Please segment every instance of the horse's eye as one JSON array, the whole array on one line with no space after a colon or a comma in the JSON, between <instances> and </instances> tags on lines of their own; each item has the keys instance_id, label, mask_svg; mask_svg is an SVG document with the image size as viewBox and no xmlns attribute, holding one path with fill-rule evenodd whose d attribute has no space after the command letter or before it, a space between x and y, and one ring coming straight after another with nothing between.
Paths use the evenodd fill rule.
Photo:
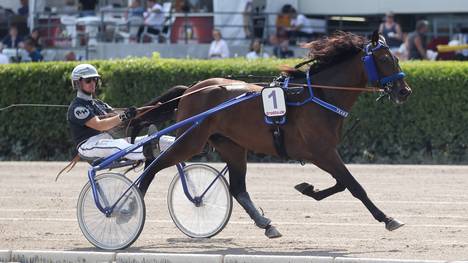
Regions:
<instances>
[{"instance_id":1,"label":"horse's eye","mask_svg":"<svg viewBox=\"0 0 468 263\"><path fill-rule=\"evenodd\" d=\"M391 61L391 60L390 56L386 55L385 55L381 57L380 60L382 62L387 62Z\"/></svg>"}]
</instances>

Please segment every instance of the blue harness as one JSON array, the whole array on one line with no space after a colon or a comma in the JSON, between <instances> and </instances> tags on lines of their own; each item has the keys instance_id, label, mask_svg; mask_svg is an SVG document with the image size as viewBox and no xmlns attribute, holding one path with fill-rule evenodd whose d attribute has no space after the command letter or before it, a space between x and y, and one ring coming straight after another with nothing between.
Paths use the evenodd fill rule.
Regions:
<instances>
[{"instance_id":1,"label":"blue harness","mask_svg":"<svg viewBox=\"0 0 468 263\"><path fill-rule=\"evenodd\" d=\"M382 86L386 87L385 92L390 92L389 86L391 87L392 83L396 80L405 78L405 73L401 71L392 75L384 77L379 77L378 71L376 66L374 60L373 52L383 48L389 48L385 44L379 41L378 45L372 49L371 43L366 45L365 50L366 55L362 59L364 65L365 71L368 77L369 82L378 82ZM315 96L312 88L310 75L309 72L311 70L307 70L306 75L307 85L309 92L309 97L301 102L287 102L287 106L301 106L309 102L313 102L343 117L347 117L349 114L348 112L340 108L322 100ZM283 89L287 89L289 82L290 78L289 77L284 80Z\"/></svg>"}]
</instances>

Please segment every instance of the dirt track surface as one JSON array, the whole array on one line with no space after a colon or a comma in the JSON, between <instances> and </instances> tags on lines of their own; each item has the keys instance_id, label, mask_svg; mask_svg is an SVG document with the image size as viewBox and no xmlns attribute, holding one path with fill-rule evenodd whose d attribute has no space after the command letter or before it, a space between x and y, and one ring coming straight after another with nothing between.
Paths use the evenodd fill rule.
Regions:
<instances>
[{"instance_id":1,"label":"dirt track surface","mask_svg":"<svg viewBox=\"0 0 468 263\"><path fill-rule=\"evenodd\" d=\"M367 191L371 199L386 213L406 223L404 227L393 232L385 230L384 225L375 221L365 207L347 191L318 202L297 192L293 187L296 183L309 182L320 188L331 186L334 182L330 176L312 165L250 164L248 168L247 187L256 205L261 207L283 235L280 239L268 240L262 230L255 227L245 212L235 203L232 216L226 228L214 238L203 240L190 239L181 233L172 222L167 210L166 199L167 189L176 169L167 169L158 174L145 199L147 208L147 220L141 236L128 250L134 252L157 252L223 254L257 254L330 256L411 259L468 260L468 166L424 166L348 165L350 170ZM0 162L0 249L96 250L82 235L76 219L76 202L80 191L87 179L86 174L87 164L81 163L71 172L63 176L58 182L54 182L56 173L67 163L41 162Z\"/></svg>"}]
</instances>

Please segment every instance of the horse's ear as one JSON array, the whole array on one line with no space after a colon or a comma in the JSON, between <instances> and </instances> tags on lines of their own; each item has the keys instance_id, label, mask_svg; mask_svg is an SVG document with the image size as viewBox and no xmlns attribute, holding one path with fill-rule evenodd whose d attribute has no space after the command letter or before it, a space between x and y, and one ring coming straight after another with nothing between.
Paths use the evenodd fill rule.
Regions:
<instances>
[{"instance_id":1,"label":"horse's ear","mask_svg":"<svg viewBox=\"0 0 468 263\"><path fill-rule=\"evenodd\" d=\"M377 45L379 41L380 37L380 35L378 31L379 30L375 30L372 35L371 41L373 46Z\"/></svg>"}]
</instances>

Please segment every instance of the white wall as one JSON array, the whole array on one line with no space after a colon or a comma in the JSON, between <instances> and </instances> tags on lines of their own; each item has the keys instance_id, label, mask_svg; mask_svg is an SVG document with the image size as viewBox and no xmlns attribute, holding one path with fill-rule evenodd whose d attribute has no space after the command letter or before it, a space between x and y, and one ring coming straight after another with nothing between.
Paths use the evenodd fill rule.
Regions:
<instances>
[{"instance_id":1,"label":"white wall","mask_svg":"<svg viewBox=\"0 0 468 263\"><path fill-rule=\"evenodd\" d=\"M445 13L468 12L468 0L382 0L302 0L298 0L299 4L299 12L308 14L325 15L360 15L384 13L391 11L395 13Z\"/></svg>"},{"instance_id":2,"label":"white wall","mask_svg":"<svg viewBox=\"0 0 468 263\"><path fill-rule=\"evenodd\" d=\"M18 8L21 6L19 1L17 0L0 0L0 6L4 8L5 9L10 9L17 13Z\"/></svg>"}]
</instances>

